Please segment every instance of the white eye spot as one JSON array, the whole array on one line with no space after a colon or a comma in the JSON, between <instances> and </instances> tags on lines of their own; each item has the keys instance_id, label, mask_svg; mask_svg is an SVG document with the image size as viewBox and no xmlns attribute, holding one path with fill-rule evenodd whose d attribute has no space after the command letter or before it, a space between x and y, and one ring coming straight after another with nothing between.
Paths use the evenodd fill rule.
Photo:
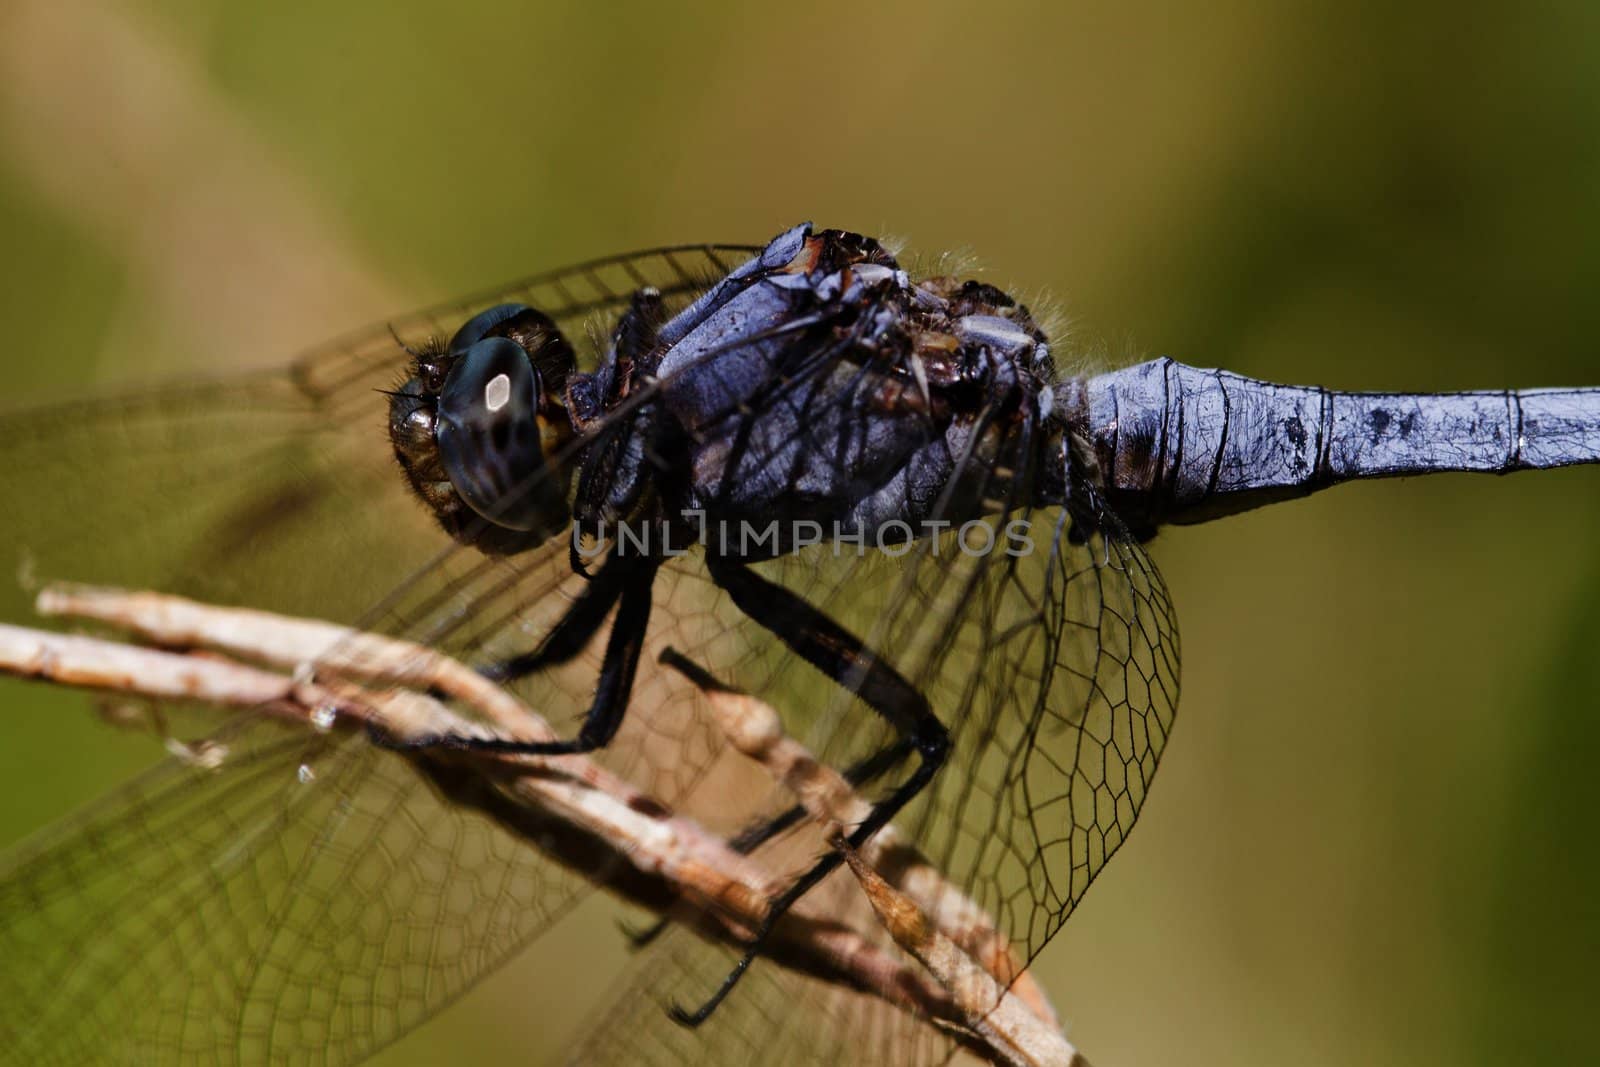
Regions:
<instances>
[{"instance_id":1,"label":"white eye spot","mask_svg":"<svg viewBox=\"0 0 1600 1067\"><path fill-rule=\"evenodd\" d=\"M511 383L508 375L503 373L491 379L486 385L484 395L485 404L490 412L496 412L503 408L509 400L511 395Z\"/></svg>"}]
</instances>

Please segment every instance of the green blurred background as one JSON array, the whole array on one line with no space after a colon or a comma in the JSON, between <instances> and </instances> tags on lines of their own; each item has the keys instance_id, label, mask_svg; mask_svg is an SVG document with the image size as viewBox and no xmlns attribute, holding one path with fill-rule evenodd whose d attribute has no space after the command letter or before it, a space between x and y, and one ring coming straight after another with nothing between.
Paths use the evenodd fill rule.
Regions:
<instances>
[{"instance_id":1,"label":"green blurred background","mask_svg":"<svg viewBox=\"0 0 1600 1067\"><path fill-rule=\"evenodd\" d=\"M1454 4L1209 4L1188 6L959 4L453 5L8 0L0 12L0 233L4 239L5 403L66 394L93 382L276 359L353 325L545 267L638 246L697 240L760 241L799 219L905 237L916 250L972 249L991 280L1062 308L1073 325L1061 348L1090 365L1162 353L1269 378L1378 390L1600 384L1600 7L1578 4L1487 14ZM1161 538L1154 549L1180 606L1186 663L1180 723L1140 827L1039 965L1077 1043L1097 1064L1559 1063L1591 1060L1600 953L1600 551L1600 481L1592 470L1494 480L1463 477L1369 485ZM535 1062L570 1033L622 954L606 907L595 903L380 1061ZM149 743L103 730L75 704L15 685L0 689L9 741L0 750L0 840L15 840L151 760Z\"/></svg>"}]
</instances>

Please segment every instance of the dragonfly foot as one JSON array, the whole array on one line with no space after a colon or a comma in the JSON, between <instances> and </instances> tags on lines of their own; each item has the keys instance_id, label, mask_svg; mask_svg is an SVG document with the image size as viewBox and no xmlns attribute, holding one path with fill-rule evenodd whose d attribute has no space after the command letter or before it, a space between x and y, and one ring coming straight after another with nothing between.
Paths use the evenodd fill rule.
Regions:
<instances>
[{"instance_id":1,"label":"dragonfly foot","mask_svg":"<svg viewBox=\"0 0 1600 1067\"><path fill-rule=\"evenodd\" d=\"M711 1016L741 979L755 958L756 952L752 946L724 979L721 985L711 997L697 1008L690 1011L675 1003L668 1007L668 1016L677 1024L689 1029L697 1028Z\"/></svg>"},{"instance_id":2,"label":"dragonfly foot","mask_svg":"<svg viewBox=\"0 0 1600 1067\"><path fill-rule=\"evenodd\" d=\"M638 927L626 922L618 922L618 928L627 940L629 951L639 951L658 939L670 925L670 920L660 919L644 927Z\"/></svg>"}]
</instances>

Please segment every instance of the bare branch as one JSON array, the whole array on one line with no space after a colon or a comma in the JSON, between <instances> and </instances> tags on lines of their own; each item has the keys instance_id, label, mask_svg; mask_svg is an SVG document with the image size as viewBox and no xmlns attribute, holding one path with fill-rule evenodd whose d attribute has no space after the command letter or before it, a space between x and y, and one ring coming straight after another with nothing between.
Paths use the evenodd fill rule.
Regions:
<instances>
[{"instance_id":1,"label":"bare branch","mask_svg":"<svg viewBox=\"0 0 1600 1067\"><path fill-rule=\"evenodd\" d=\"M1049 1027L1059 1029L1058 1018L1044 993L1012 952L1010 942L981 908L931 864L892 823L878 832L859 852L859 859L928 915L941 933L987 973L999 987L1024 1000L1032 1012ZM829 828L834 837L865 820L871 807L836 770L816 758L801 743L784 733L781 716L771 707L755 697L720 684L682 656L669 650L664 661L689 676L700 688L722 732L738 752L762 765L773 778L785 786L818 822Z\"/></svg>"},{"instance_id":2,"label":"bare branch","mask_svg":"<svg viewBox=\"0 0 1600 1067\"><path fill-rule=\"evenodd\" d=\"M1063 1035L1040 1018L1026 1001L993 978L963 948L947 937L907 895L897 891L868 864L860 852L846 848L846 859L876 913L897 944L918 959L952 996L974 1030L1008 1062L1031 1067L1089 1067Z\"/></svg>"},{"instance_id":3,"label":"bare branch","mask_svg":"<svg viewBox=\"0 0 1600 1067\"><path fill-rule=\"evenodd\" d=\"M57 684L153 698L249 709L315 730L378 731L397 739L485 731L481 724L458 715L428 692L444 693L506 735L537 740L554 736L546 722L509 692L436 650L322 622L202 604L161 594L53 585L37 598L40 614L105 622L177 652L0 625L0 671ZM505 830L622 898L692 928L701 936L739 948L760 924L776 888L774 875L693 820L676 815L623 779L583 756L543 757L422 747L396 752L454 803L494 818ZM990 1063L1078 1064L1042 991L1021 968L994 922L889 827L851 862L877 913L901 916L885 926L910 960L866 931L802 901L781 919L762 953L779 965L867 994L932 1021ZM770 706L697 677L718 723L740 752L758 761L823 823L842 827L860 819L867 805L841 777L786 735Z\"/></svg>"}]
</instances>

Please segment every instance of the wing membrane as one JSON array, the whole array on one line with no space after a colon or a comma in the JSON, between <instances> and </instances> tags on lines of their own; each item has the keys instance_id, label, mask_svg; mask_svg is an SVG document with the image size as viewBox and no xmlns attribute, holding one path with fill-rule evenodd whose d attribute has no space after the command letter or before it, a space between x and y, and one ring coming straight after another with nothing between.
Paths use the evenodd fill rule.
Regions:
<instances>
[{"instance_id":1,"label":"wing membrane","mask_svg":"<svg viewBox=\"0 0 1600 1067\"><path fill-rule=\"evenodd\" d=\"M326 617L349 619L445 543L410 499L394 469L386 434L387 403L373 391L395 386L409 359L402 347L449 335L466 317L497 303L522 299L549 314L591 362L597 353L584 339L601 335L638 285L655 285L671 306L681 306L750 252L740 246L685 246L599 260L414 313L314 350L283 370L0 415L7 453L0 486L16 505L4 542L42 577L155 585L216 599L234 598L290 611L320 611Z\"/></svg>"},{"instance_id":2,"label":"wing membrane","mask_svg":"<svg viewBox=\"0 0 1600 1067\"><path fill-rule=\"evenodd\" d=\"M606 1005L579 1029L582 1035L565 1062L575 1065L634 1064L644 1067L761 1063L789 1067L819 1067L844 1063L926 1066L951 1062L959 1054L955 1039L883 1000L778 967L759 967L721 1009L697 1030L687 1030L670 1021L666 1006L685 991L713 988L736 959L730 951L701 942L686 930L674 929L639 955L612 989ZM824 913L850 918L852 926L871 933L875 925L863 898L845 874L817 888Z\"/></svg>"},{"instance_id":3,"label":"wing membrane","mask_svg":"<svg viewBox=\"0 0 1600 1067\"><path fill-rule=\"evenodd\" d=\"M170 761L58 830L15 861L0 879L0 940L6 945L0 1020L9 1035L6 1059L18 1063L269 1062L341 1063L360 1059L442 1005L563 914L589 884L512 839L485 819L467 816L418 781L412 766L357 739L313 743L259 721L219 739L233 750L220 770L203 770Z\"/></svg>"},{"instance_id":4,"label":"wing membrane","mask_svg":"<svg viewBox=\"0 0 1600 1067\"><path fill-rule=\"evenodd\" d=\"M1025 555L965 555L953 537L923 545L892 574L873 580L871 568L834 566L841 577L819 584L819 569L790 559L774 568L792 581L831 592L822 602L834 620L868 638L876 653L919 686L952 736L946 769L897 821L930 860L998 922L1022 962L1030 961L1059 928L1130 831L1141 809L1173 723L1178 695L1179 651L1175 616L1163 582L1141 546L1112 525L1080 544L1071 539L1071 522L1057 509L1031 515L1033 550ZM732 677L776 706L794 733L835 767L846 766L887 745L894 735L874 714L791 658L775 660L776 668Z\"/></svg>"},{"instance_id":5,"label":"wing membrane","mask_svg":"<svg viewBox=\"0 0 1600 1067\"><path fill-rule=\"evenodd\" d=\"M150 1060L351 1062L415 1025L545 928L587 885L483 819L443 803L404 760L364 743L286 734L269 722L241 721L217 739L232 751L219 769L204 772L173 759L7 858L0 880L0 1030L21 1037L3 1055L18 1062L122 1062ZM658 251L592 263L407 317L311 353L285 371L73 404L0 417L9 449L0 484L8 499L27 502L3 540L37 578L108 582L339 620L356 620L394 581L440 555L446 539L415 506L387 451L384 398L371 390L395 384L408 358L396 339L415 345L484 307L514 299L536 303L573 337L620 311L635 285L656 285L673 305L685 302L744 256L746 249L709 246ZM441 606L462 577L548 591L561 585L564 545L508 564L458 561L430 570ZM13 601L5 614L23 619L27 608Z\"/></svg>"},{"instance_id":6,"label":"wing membrane","mask_svg":"<svg viewBox=\"0 0 1600 1067\"><path fill-rule=\"evenodd\" d=\"M942 774L897 820L926 857L995 920L1020 964L1029 963L1060 928L1137 821L1174 720L1179 684L1179 647L1175 616L1164 583L1144 549L1110 513L1090 515L1076 530L1065 509L1028 510L1025 484L1004 485L997 477L999 515L1026 520L1026 539L1012 551L965 551L960 533L920 543L901 560L841 556L830 546L762 564L766 576L802 594L918 686L951 733L951 756ZM573 1062L615 1063L740 1062L864 1062L906 1064L944 1062L958 1053L951 1039L884 1002L758 963L747 982L692 1036L677 1028L658 1007L666 999L693 1003L718 985L735 956L684 934L649 951L575 1052ZM837 768L882 749L895 735L858 698L759 636L741 634L751 652L713 673L761 696L779 710L790 730ZM774 869L799 874L827 845L812 827L800 827L762 852ZM835 874L816 892L829 894L828 914L861 914L864 905L847 875ZM738 801L719 784L719 803L769 813L793 802L779 791L760 797L755 785ZM1008 440L992 451L988 474L1006 469L1023 442ZM1006 545L1000 519L991 519L986 542Z\"/></svg>"}]
</instances>

